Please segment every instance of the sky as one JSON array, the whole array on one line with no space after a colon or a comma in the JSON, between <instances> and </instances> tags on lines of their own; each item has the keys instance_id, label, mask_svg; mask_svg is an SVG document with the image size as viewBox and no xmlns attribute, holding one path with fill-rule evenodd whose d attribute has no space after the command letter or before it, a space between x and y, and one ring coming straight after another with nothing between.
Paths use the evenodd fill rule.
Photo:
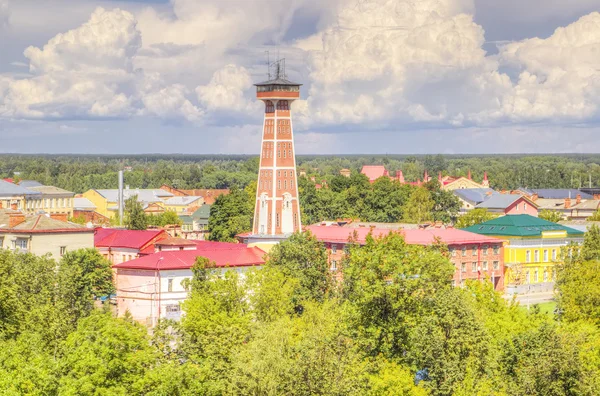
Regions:
<instances>
[{"instance_id":1,"label":"sky","mask_svg":"<svg viewBox=\"0 0 600 396\"><path fill-rule=\"evenodd\" d=\"M553 153L600 152L600 0L120 0L0 0L0 153L115 153L258 154L260 147L263 105L256 100L254 83L267 79L266 59L285 58L288 79L302 84L301 98L292 105L296 150L298 154Z\"/></svg>"}]
</instances>

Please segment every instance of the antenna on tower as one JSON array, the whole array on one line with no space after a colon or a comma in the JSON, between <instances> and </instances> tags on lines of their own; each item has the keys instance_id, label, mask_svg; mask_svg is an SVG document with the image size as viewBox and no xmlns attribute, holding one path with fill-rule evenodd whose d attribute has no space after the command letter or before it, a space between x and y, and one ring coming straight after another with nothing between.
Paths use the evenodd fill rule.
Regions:
<instances>
[{"instance_id":1,"label":"antenna on tower","mask_svg":"<svg viewBox=\"0 0 600 396\"><path fill-rule=\"evenodd\" d=\"M268 80L271 80L271 74L270 70L271 66L270 59L270 53L267 49L265 52L267 56L267 70Z\"/></svg>"}]
</instances>

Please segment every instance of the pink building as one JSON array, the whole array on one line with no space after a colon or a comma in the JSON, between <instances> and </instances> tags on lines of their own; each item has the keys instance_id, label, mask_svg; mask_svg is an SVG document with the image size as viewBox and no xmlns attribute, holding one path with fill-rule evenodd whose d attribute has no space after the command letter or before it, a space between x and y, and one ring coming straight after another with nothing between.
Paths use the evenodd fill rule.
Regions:
<instances>
[{"instance_id":1,"label":"pink building","mask_svg":"<svg viewBox=\"0 0 600 396\"><path fill-rule=\"evenodd\" d=\"M517 194L494 194L489 196L486 200L477 205L475 208L483 208L490 212L505 215L527 214L536 217L538 216L538 206L535 202L524 196Z\"/></svg>"},{"instance_id":2,"label":"pink building","mask_svg":"<svg viewBox=\"0 0 600 396\"><path fill-rule=\"evenodd\" d=\"M326 245L331 270L338 272L345 253L346 246L350 239L362 246L366 243L366 237L370 234L374 237L382 237L392 232L401 233L408 244L423 245L430 245L439 240L448 246L450 254L449 258L456 268L452 281L454 285L463 285L467 279L479 280L488 279L493 282L495 289L501 291L504 287L504 265L503 242L499 239L452 228L404 229L396 230L373 228L347 228L334 225L312 225L305 228Z\"/></svg>"},{"instance_id":3,"label":"pink building","mask_svg":"<svg viewBox=\"0 0 600 396\"><path fill-rule=\"evenodd\" d=\"M165 250L133 260L114 265L117 293L117 315L122 316L128 311L136 321L152 326L156 323L158 318L178 320L182 314L181 303L188 297L188 292L181 283L185 280L191 280L193 276L192 268L198 257L204 257L215 263L216 267L224 271L228 269L237 271L242 275L250 268L263 265L265 252L256 247L249 247L243 244L196 241L197 250Z\"/></svg>"},{"instance_id":4,"label":"pink building","mask_svg":"<svg viewBox=\"0 0 600 396\"><path fill-rule=\"evenodd\" d=\"M163 230L129 230L102 228L96 228L94 236L94 245L102 255L114 264L120 263L138 258L142 256L154 253L156 242L169 237L167 233Z\"/></svg>"}]
</instances>

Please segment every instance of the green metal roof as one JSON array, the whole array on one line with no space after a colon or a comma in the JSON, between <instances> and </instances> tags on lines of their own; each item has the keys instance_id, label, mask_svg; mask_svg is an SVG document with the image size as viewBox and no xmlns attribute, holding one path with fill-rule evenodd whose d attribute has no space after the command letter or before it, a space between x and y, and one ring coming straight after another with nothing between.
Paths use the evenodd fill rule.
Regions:
<instances>
[{"instance_id":1,"label":"green metal roof","mask_svg":"<svg viewBox=\"0 0 600 396\"><path fill-rule=\"evenodd\" d=\"M466 228L463 230L483 235L510 236L520 237L541 236L544 231L566 231L569 237L582 237L584 233L578 230L532 216L523 214L524 215L508 215L499 217L480 224L477 224Z\"/></svg>"},{"instance_id":2,"label":"green metal roof","mask_svg":"<svg viewBox=\"0 0 600 396\"><path fill-rule=\"evenodd\" d=\"M208 219L210 215L210 213L211 205L206 204L201 206L191 215L195 219Z\"/></svg>"}]
</instances>

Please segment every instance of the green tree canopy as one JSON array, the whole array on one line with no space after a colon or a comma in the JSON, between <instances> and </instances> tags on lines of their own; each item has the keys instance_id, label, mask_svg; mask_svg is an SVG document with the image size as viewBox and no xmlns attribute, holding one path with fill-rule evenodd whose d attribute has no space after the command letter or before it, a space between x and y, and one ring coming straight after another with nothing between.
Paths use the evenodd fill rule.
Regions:
<instances>
[{"instance_id":1,"label":"green tree canopy","mask_svg":"<svg viewBox=\"0 0 600 396\"><path fill-rule=\"evenodd\" d=\"M431 196L431 193L425 188L420 187L414 190L407 201L402 208L403 220L409 223L419 224L423 222L433 220L432 211L435 205L435 203Z\"/></svg>"},{"instance_id":2,"label":"green tree canopy","mask_svg":"<svg viewBox=\"0 0 600 396\"><path fill-rule=\"evenodd\" d=\"M124 224L128 229L133 230L147 230L147 218L145 213L143 209L142 203L137 200L137 194L129 198L125 201L124 214Z\"/></svg>"},{"instance_id":3,"label":"green tree canopy","mask_svg":"<svg viewBox=\"0 0 600 396\"><path fill-rule=\"evenodd\" d=\"M477 208L473 209L462 215L457 217L455 225L456 228L466 228L476 224L480 224L487 221L491 220L497 216L489 212L483 208Z\"/></svg>"}]
</instances>

